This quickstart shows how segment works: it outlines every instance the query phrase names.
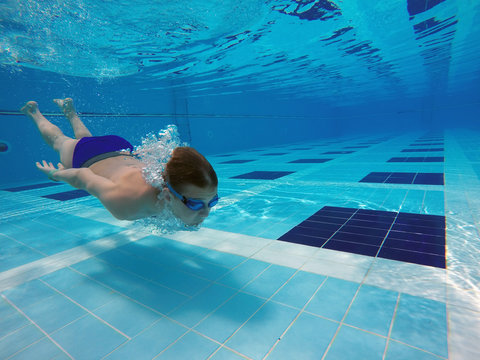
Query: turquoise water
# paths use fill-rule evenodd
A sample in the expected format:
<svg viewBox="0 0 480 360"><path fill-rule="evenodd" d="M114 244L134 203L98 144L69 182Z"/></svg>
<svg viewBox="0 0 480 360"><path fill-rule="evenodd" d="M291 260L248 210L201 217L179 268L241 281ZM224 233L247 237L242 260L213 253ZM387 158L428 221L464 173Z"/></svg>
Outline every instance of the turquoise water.
<svg viewBox="0 0 480 360"><path fill-rule="evenodd" d="M2 169L0 185L0 359L474 359L480 357L479 220L480 161L478 115L479 98L478 27L479 6L472 1L410 0L366 4L361 1L178 1L173 4L137 1L7 2L1 5L0 105L0 157ZM57 155L43 143L36 129L17 109L28 100L38 100L41 111L67 134L72 132L50 99L72 96L80 115L95 136L114 132L139 146L146 135L176 124L181 138L206 155L218 174L220 201L199 230L162 233L112 217L95 198L62 183L52 183L34 168L34 162L43 159L55 161Z"/></svg>

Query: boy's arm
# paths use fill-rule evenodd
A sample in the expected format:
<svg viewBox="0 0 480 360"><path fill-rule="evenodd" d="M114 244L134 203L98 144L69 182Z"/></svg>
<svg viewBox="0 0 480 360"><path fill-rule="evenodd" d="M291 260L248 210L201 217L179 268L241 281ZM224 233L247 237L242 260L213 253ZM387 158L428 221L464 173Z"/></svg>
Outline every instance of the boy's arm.
<svg viewBox="0 0 480 360"><path fill-rule="evenodd" d="M85 190L101 200L107 197L107 194L115 190L117 186L114 182L104 177L97 175L87 168L71 168L67 169L62 169L54 172L50 172L49 177L53 180L65 182L76 188Z"/></svg>

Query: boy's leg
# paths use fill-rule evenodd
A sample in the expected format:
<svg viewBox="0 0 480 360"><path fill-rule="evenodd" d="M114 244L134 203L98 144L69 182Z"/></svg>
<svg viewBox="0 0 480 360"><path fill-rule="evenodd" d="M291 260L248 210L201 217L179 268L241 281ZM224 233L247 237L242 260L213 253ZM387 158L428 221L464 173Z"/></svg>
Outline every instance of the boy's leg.
<svg viewBox="0 0 480 360"><path fill-rule="evenodd" d="M60 128L48 121L41 113L38 108L38 104L33 101L29 101L20 110L34 122L40 132L42 137L46 143L58 152L61 162L65 168L71 168L72 164L73 151L78 141L64 135Z"/></svg>
<svg viewBox="0 0 480 360"><path fill-rule="evenodd" d="M76 139L80 139L84 137L89 137L93 136L78 116L74 107L72 98L66 98L64 99L54 99L53 101L57 104L69 121L73 129Z"/></svg>

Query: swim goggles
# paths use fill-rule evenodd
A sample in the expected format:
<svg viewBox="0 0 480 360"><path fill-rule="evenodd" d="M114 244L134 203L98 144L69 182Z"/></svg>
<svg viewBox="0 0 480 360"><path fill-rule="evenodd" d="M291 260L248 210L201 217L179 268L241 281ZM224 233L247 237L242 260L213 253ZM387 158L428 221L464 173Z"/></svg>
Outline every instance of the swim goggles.
<svg viewBox="0 0 480 360"><path fill-rule="evenodd" d="M193 199L187 198L184 196L175 191L168 182L165 182L166 185L171 192L178 198L190 209L196 211L203 209L205 206L204 202L200 200ZM217 204L219 199L218 195L215 195L208 203L208 207L212 207L216 205Z"/></svg>

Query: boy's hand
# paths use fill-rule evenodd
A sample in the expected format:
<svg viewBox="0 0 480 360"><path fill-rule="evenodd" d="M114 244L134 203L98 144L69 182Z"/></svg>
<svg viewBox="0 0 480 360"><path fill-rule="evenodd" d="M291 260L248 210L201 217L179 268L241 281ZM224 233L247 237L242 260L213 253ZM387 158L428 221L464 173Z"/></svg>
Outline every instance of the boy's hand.
<svg viewBox="0 0 480 360"><path fill-rule="evenodd" d="M36 162L36 167L46 175L50 179L54 181L59 181L57 180L56 180L52 177L55 172L65 169L63 165L60 163L58 163L58 169L51 163L52 162L48 163L44 160L42 160L43 165L38 162Z"/></svg>

